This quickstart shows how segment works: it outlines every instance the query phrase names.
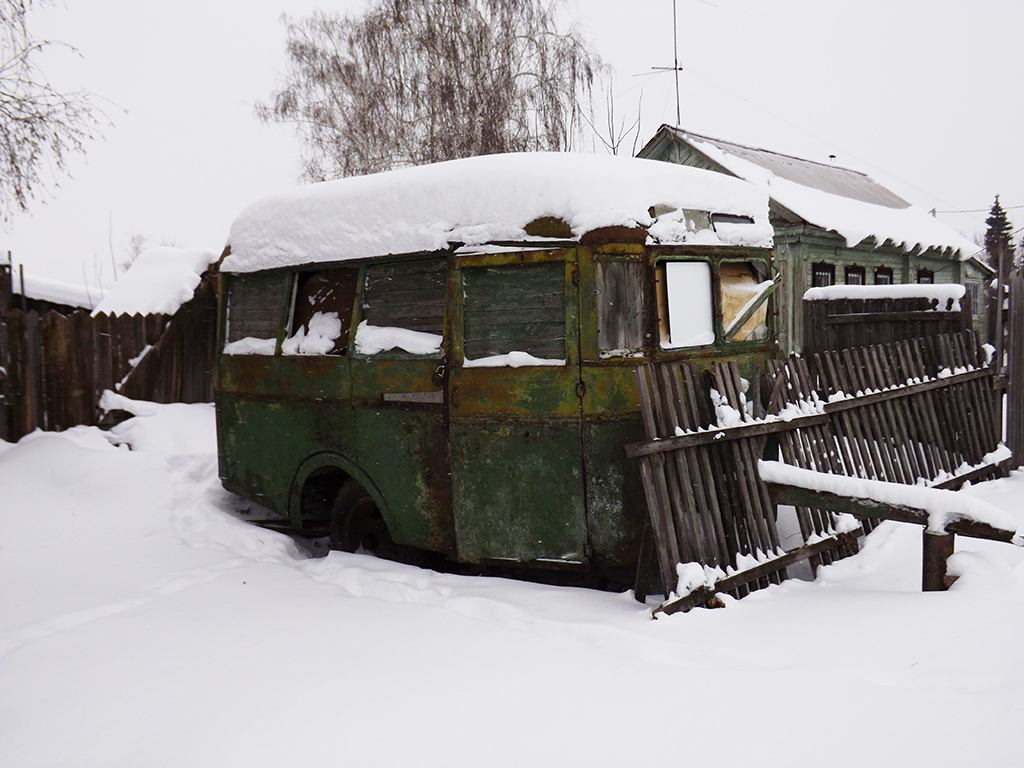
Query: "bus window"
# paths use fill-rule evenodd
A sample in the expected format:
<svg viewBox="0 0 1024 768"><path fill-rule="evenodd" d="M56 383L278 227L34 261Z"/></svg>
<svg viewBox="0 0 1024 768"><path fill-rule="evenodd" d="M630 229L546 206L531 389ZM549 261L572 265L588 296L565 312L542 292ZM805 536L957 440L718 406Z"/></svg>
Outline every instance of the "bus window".
<svg viewBox="0 0 1024 768"><path fill-rule="evenodd" d="M290 333L282 346L283 354L345 354L357 285L358 269L349 267L312 272L300 273L296 276Z"/></svg>
<svg viewBox="0 0 1024 768"><path fill-rule="evenodd" d="M595 265L595 299L598 346L601 357L628 356L642 350L644 343L644 320L647 311L645 283L646 273L645 265L638 261L598 261Z"/></svg>
<svg viewBox="0 0 1024 768"><path fill-rule="evenodd" d="M768 338L768 296L773 283L768 274L768 267L764 262L750 261L746 262L723 262L720 267L719 293L722 310L722 323L725 340L735 342L764 340Z"/></svg>
<svg viewBox="0 0 1024 768"><path fill-rule="evenodd" d="M715 337L710 264L702 261L666 261L658 273L662 336L660 345L664 348L679 348L704 346L714 343Z"/></svg>
<svg viewBox="0 0 1024 768"><path fill-rule="evenodd" d="M373 265L367 268L362 313L363 319L357 329L356 351L361 354L371 355L394 351L400 354L435 357L440 353L443 339L444 313L447 289L447 262L444 258L387 264Z"/></svg>
<svg viewBox="0 0 1024 768"><path fill-rule="evenodd" d="M466 366L564 365L566 358L565 264L560 262L538 264L468 267L463 270L464 298L464 353Z"/></svg>
<svg viewBox="0 0 1024 768"><path fill-rule="evenodd" d="M282 274L267 275L246 274L233 276L229 287L226 343L224 352L228 354L274 354L281 322L286 282Z"/></svg>

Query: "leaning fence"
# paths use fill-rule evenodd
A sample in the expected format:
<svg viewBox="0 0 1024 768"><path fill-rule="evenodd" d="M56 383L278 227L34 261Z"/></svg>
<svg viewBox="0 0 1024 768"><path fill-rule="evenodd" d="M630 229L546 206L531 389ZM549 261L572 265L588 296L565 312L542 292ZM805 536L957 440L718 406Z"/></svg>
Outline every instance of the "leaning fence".
<svg viewBox="0 0 1024 768"><path fill-rule="evenodd" d="M934 337L774 361L745 380L734 362L720 362L704 373L689 363L648 364L635 369L646 440L628 447L626 454L639 459L660 577L667 596L679 587L680 564L695 564L714 573L718 590L740 596L786 577L788 566L803 559L819 565L855 552L860 525L824 509L796 508L803 544L783 552L776 527L776 509L756 467L771 439L785 463L806 469L861 478L948 488L1003 472L1011 459L1001 446L1000 392L994 371L972 331Z"/></svg>

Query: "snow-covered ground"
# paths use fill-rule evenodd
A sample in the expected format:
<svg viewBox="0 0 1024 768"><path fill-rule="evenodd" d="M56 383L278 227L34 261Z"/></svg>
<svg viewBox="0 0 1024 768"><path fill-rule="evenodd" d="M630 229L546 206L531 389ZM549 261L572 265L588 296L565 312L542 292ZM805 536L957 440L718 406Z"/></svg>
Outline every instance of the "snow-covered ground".
<svg viewBox="0 0 1024 768"><path fill-rule="evenodd" d="M144 406L116 431L119 447L94 427L31 436L14 445L0 442L0 766L188 766L647 766L1020 766L1024 721L1024 553L1007 545L961 539L951 566L962 575L948 593L920 593L920 528L887 522L870 535L861 554L821 571L816 582L792 581L715 609L657 619L628 595L441 574L353 554L308 558L287 538L241 522L239 500L219 488L211 406ZM1024 472L969 490L1024 522Z"/></svg>

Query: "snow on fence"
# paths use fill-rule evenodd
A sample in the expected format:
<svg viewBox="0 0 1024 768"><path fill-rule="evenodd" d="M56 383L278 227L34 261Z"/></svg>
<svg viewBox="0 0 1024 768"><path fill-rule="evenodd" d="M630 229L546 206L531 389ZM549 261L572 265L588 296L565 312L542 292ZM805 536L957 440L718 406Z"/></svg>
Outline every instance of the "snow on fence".
<svg viewBox="0 0 1024 768"><path fill-rule="evenodd" d="M886 343L970 329L972 313L969 296L960 285L938 286L916 284L889 286L840 286L807 290L803 303L802 349L805 355L828 350ZM941 288L959 288L961 295L958 300L938 293ZM914 296L898 289L917 289L922 295ZM927 289L937 289L930 292L937 295L928 295ZM884 295L887 288L892 295Z"/></svg>
<svg viewBox="0 0 1024 768"><path fill-rule="evenodd" d="M639 459L649 513L649 527L666 596L665 611L685 610L725 591L739 596L785 578L787 566L809 558L813 567L856 552L862 524L824 508L796 507L803 545L784 553L776 529L775 505L757 470L769 436L777 438L780 456L787 465L837 475L936 488L951 488L1003 472L1013 458L1001 444L1000 393L985 354L971 331L941 336L773 361L747 384L733 362L717 363L707 373L686 362L638 366L635 372L647 441L627 446L627 455Z"/></svg>
<svg viewBox="0 0 1024 768"><path fill-rule="evenodd" d="M99 421L98 401L104 390L114 390L133 398L162 402L212 402L216 330L216 298L212 283L205 282L172 319L165 315L95 315L82 310L66 316L52 310L43 314L12 309L0 314L0 439L14 441L35 429L60 430L81 424L92 425Z"/></svg>

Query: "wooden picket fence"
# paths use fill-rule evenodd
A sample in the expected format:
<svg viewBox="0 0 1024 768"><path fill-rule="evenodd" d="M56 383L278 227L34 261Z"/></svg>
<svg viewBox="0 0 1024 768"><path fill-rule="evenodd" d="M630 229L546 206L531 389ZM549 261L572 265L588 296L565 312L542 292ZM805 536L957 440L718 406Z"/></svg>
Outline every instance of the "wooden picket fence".
<svg viewBox="0 0 1024 768"><path fill-rule="evenodd" d="M938 306L938 300L922 297L851 299L803 300L802 352L808 354L831 350L874 345L957 332L971 329L971 310L969 293L960 298L960 308Z"/></svg>
<svg viewBox="0 0 1024 768"><path fill-rule="evenodd" d="M104 390L118 391L128 397L159 402L210 402L213 398L213 373L215 364L216 296L212 280L204 280L191 301L181 307L173 319L164 315L91 315L83 310L66 315L51 310L43 314L10 309L0 316L0 439L13 441L36 429L59 430L82 424L93 425L99 420L98 401Z"/></svg>
<svg viewBox="0 0 1024 768"><path fill-rule="evenodd" d="M1000 444L1000 389L973 332L954 334L770 362L746 383L734 362L719 363L704 373L688 362L638 366L636 373L646 440L627 447L627 455L639 458L660 576L666 596L677 588L677 563L697 563L719 573L716 590L740 596L786 577L789 565L809 558L813 567L856 552L859 527L852 529L826 509L796 509L803 545L783 553L776 528L776 509L756 468L770 438L787 464L822 472L908 484L924 481L933 486L949 488L1004 472L1009 462L997 462L991 455ZM692 605L684 600L673 603L675 611Z"/></svg>

